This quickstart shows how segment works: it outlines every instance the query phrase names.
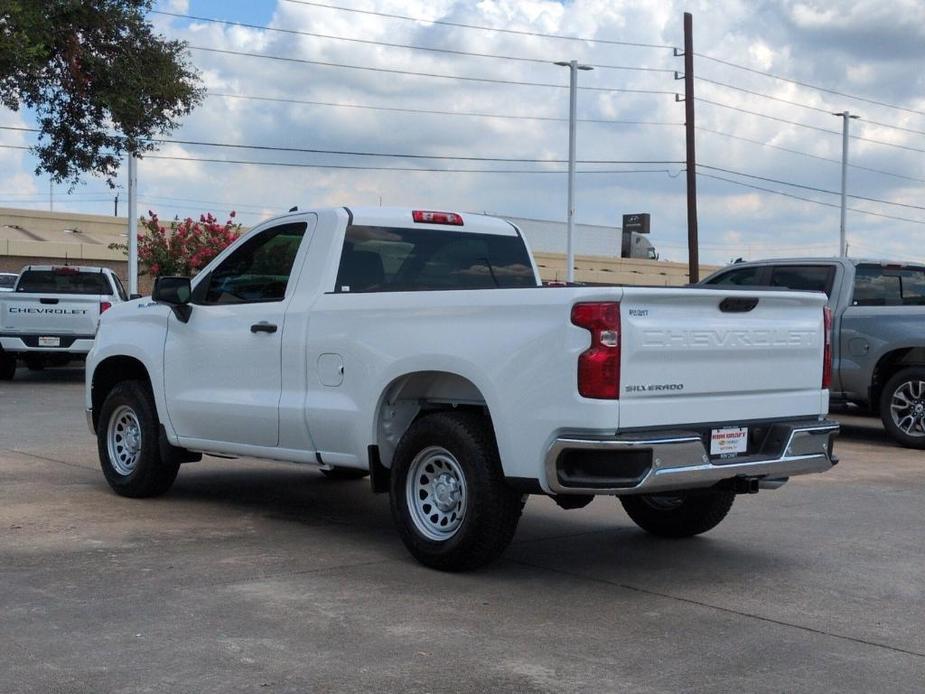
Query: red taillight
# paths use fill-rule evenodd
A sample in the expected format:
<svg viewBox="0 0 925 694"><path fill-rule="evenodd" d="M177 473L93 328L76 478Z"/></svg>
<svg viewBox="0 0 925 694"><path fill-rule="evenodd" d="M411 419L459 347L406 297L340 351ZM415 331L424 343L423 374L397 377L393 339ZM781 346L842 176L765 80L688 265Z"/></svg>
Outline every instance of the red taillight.
<svg viewBox="0 0 925 694"><path fill-rule="evenodd" d="M822 389L829 389L831 385L833 366L832 343L832 332L833 322L832 311L830 307L824 305L823 309L824 319L824 345L823 356Z"/></svg>
<svg viewBox="0 0 925 694"><path fill-rule="evenodd" d="M104 302L100 302L99 313L101 314L112 307L112 304L109 302L102 301Z"/></svg>
<svg viewBox="0 0 925 694"><path fill-rule="evenodd" d="M591 346L578 357L578 390L581 396L588 398L603 399L619 399L621 354L620 345L620 304L616 302L589 302L574 305L571 314L571 321L574 325L587 329L591 334Z"/></svg>
<svg viewBox="0 0 925 694"><path fill-rule="evenodd" d="M463 226L463 220L461 215L455 213L434 211L414 210L412 214L413 221L417 223L441 224L448 225Z"/></svg>

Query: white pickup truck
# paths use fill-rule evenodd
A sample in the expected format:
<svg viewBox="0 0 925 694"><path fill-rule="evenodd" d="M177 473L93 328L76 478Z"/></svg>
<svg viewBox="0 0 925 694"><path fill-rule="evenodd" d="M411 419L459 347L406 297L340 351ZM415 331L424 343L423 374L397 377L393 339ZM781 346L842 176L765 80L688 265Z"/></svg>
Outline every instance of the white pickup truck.
<svg viewBox="0 0 925 694"><path fill-rule="evenodd" d="M161 494L172 485L181 463L199 459L201 453L265 458L319 466L331 478L370 476L374 492L389 492L396 527L410 552L425 565L448 570L472 569L497 557L510 542L528 494L549 494L562 508L580 508L598 495L617 495L634 522L654 534L678 537L702 533L723 520L736 494L780 487L790 476L827 471L835 463L831 443L839 425L826 419L830 360L824 294L793 291L599 286L544 288L518 227L493 217L407 209L339 208L298 212L262 223L217 257L195 279L159 277L152 298L129 302L105 313L86 371L86 407L105 477L117 494L139 497Z"/></svg>
<svg viewBox="0 0 925 694"><path fill-rule="evenodd" d="M63 364L74 359L81 359L88 353L93 343L100 315L114 305L127 299L124 289L117 275L106 267L31 265L23 269L12 291L0 294L0 380L11 380L14 376L18 357L31 369L39 369L49 364Z"/></svg>

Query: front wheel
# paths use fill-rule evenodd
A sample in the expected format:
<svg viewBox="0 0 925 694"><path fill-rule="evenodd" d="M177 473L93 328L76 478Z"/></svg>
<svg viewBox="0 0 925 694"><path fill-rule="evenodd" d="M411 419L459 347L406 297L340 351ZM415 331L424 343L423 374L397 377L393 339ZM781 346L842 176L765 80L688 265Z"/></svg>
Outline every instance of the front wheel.
<svg viewBox="0 0 925 694"><path fill-rule="evenodd" d="M925 367L913 367L901 370L888 380L882 392L880 402L880 415L885 428L892 438L905 447L919 449L925 448Z"/></svg>
<svg viewBox="0 0 925 694"><path fill-rule="evenodd" d="M504 551L513 538L522 510L521 495L505 483L490 422L480 414L464 412L438 412L419 418L402 437L393 459L390 494L392 514L402 540L412 555L425 566L447 571L471 570L493 561Z"/></svg>
<svg viewBox="0 0 925 694"><path fill-rule="evenodd" d="M624 509L633 521L642 529L657 536L676 538L689 537L709 531L721 522L729 512L735 497L732 491L709 491L679 492L667 494L635 495L619 497Z"/></svg>
<svg viewBox="0 0 925 694"><path fill-rule="evenodd" d="M157 496L166 492L174 482L179 468L178 459L162 459L159 441L158 419L152 396L148 387L139 381L125 381L114 387L105 400L100 412L97 428L98 450L103 474L112 489L119 495L136 498Z"/></svg>

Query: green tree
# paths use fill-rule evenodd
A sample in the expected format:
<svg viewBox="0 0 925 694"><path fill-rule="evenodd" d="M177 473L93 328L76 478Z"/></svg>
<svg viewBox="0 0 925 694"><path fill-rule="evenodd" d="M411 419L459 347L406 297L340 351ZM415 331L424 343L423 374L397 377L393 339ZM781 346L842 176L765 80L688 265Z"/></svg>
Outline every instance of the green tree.
<svg viewBox="0 0 925 694"><path fill-rule="evenodd" d="M150 139L171 130L201 101L203 93L196 70L188 63L185 43L158 36L145 18L153 0L0 0L0 103L14 111L24 107L34 110L41 131L34 151L39 161L36 172L46 171L55 181L77 183L83 172L104 176L111 185L125 152L143 153L157 147Z"/></svg>

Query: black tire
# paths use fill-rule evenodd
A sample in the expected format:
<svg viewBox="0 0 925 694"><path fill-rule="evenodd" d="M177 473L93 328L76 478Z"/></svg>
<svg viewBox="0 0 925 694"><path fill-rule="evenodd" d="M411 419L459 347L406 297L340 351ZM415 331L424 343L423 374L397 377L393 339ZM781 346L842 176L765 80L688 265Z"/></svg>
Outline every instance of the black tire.
<svg viewBox="0 0 925 694"><path fill-rule="evenodd" d="M650 533L661 537L678 538L691 537L711 530L725 518L732 506L735 496L733 491L694 491L660 495L636 495L619 497L623 507L632 520L641 528Z"/></svg>
<svg viewBox="0 0 925 694"><path fill-rule="evenodd" d="M333 481L347 481L363 479L369 475L369 471L353 468L336 467L329 469L322 469L321 472L326 478Z"/></svg>
<svg viewBox="0 0 925 694"><path fill-rule="evenodd" d="M477 413L463 412L437 412L418 419L402 437L393 459L390 491L392 515L400 536L410 553L421 563L432 568L447 571L465 571L481 567L500 556L513 538L522 510L521 494L507 485L504 479L496 444L489 420ZM409 508L407 486L413 463L417 465L420 456L436 449L447 451L452 457L465 481L465 494L460 503L461 522L449 538L436 540L428 537L420 528L415 518L415 511Z"/></svg>
<svg viewBox="0 0 925 694"><path fill-rule="evenodd" d="M11 381L14 379L17 366L17 360L15 355L5 353L0 350L0 381Z"/></svg>
<svg viewBox="0 0 925 694"><path fill-rule="evenodd" d="M165 461L161 455L161 448L159 444L159 423L152 395L147 384L139 381L124 381L115 386L106 398L100 411L97 429L98 450L103 474L111 488L118 494L127 497L140 498L158 496L168 491L177 476L180 463L174 458ZM140 444L136 458L130 467L111 459L109 444L110 424L114 414L120 412L130 411L137 421L137 429L140 434Z"/></svg>
<svg viewBox="0 0 925 694"><path fill-rule="evenodd" d="M884 386L880 399L880 416L887 433L902 446L915 449L925 449L925 367L911 367L902 370L893 375ZM918 431L918 436L905 432L894 419L894 412L891 406L895 395L910 383L912 387L912 393L904 393L911 402L910 408L904 412L914 417L911 429L912 433ZM901 423L905 417L902 410L898 415Z"/></svg>

